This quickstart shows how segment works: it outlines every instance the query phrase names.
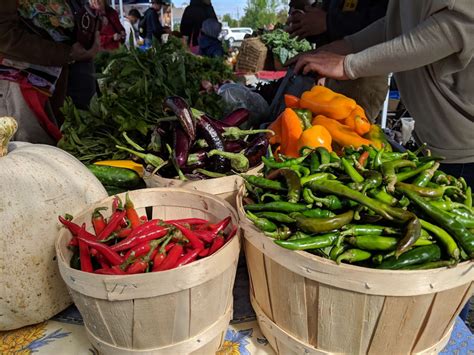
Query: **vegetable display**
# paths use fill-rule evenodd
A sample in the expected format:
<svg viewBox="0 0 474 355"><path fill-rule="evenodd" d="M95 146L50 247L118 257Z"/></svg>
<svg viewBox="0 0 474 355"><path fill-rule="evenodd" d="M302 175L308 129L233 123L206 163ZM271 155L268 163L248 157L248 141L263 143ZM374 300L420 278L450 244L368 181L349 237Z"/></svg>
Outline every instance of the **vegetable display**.
<svg viewBox="0 0 474 355"><path fill-rule="evenodd" d="M304 40L300 40L295 38L291 38L289 34L285 31L281 29L276 29L276 30L263 34L261 38L264 44L272 50L272 52L276 55L280 62L280 63L284 64L288 60L300 53L308 51L312 49L311 45L308 41Z"/></svg>
<svg viewBox="0 0 474 355"><path fill-rule="evenodd" d="M457 179L438 170L440 157L421 155L422 148L415 152L393 152L362 144L361 148L345 147L339 156L323 147L304 150L303 156L296 158L278 155L278 161L274 156L264 157L264 176L244 176L248 195L244 197L244 209L249 220L267 236L275 239L275 244L291 250L302 250L336 261L383 269L425 269L452 266L463 260L474 259L474 214L471 189L462 178Z"/></svg>
<svg viewBox="0 0 474 355"><path fill-rule="evenodd" d="M87 111L77 109L69 99L63 108L65 120L61 129L63 136L58 146L70 153L87 165L100 160L127 159L129 155L126 151L117 149L116 145L125 146L127 142L122 133L127 133L129 137L139 145L148 148L151 153L156 152L155 127L160 120L166 119L167 115L162 108L162 103L165 98L172 95L178 95L186 99L189 104L216 117L222 116L224 106L223 102L216 92L219 85L234 78L232 71L222 60L195 56L184 49L180 40L170 37L169 41L162 45L156 44L147 51L122 48L107 56L108 63L98 79L101 95L93 98Z"/></svg>
<svg viewBox="0 0 474 355"><path fill-rule="evenodd" d="M234 237L237 230L236 226L232 226L230 216L216 223L198 218L189 218L165 221L157 219L148 220L146 216L139 216L127 194L125 204L116 196L111 206L114 213L106 220L100 212L108 207L96 208L91 217L91 224L95 233L88 232L85 224L81 226L71 222L71 216L59 217L60 222L74 235L69 244L74 253L70 263L70 267L86 272L107 275L125 275L170 270L209 256L215 253Z"/></svg>
<svg viewBox="0 0 474 355"><path fill-rule="evenodd" d="M343 148L352 146L357 148L366 145L380 149L384 147L386 151L392 150L379 126L371 124L367 118L363 109L354 100L322 86L314 86L310 91L304 92L300 98L290 95L285 95L286 110L268 127L276 133L269 141L282 154L291 157L299 157L305 148L325 147L329 151L339 151Z"/></svg>

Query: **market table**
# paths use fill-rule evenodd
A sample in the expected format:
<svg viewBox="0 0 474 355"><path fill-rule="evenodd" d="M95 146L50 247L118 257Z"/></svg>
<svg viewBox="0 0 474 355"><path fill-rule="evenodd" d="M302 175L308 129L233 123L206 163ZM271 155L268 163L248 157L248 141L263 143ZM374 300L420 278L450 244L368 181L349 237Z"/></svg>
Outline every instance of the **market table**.
<svg viewBox="0 0 474 355"><path fill-rule="evenodd" d="M85 329L82 322L82 318L76 308L73 306L49 321L36 325L9 332L0 332L1 341L0 346L0 354L29 354L35 352L39 354L47 354L84 355L97 354L87 339ZM241 258L238 269L234 292L234 318L227 331L224 345L217 354L222 355L273 355L274 353L268 342L262 334L255 319L255 316L250 305L248 294L248 278L245 264ZM474 336L462 320L457 318L450 341L442 353L460 355L474 354Z"/></svg>

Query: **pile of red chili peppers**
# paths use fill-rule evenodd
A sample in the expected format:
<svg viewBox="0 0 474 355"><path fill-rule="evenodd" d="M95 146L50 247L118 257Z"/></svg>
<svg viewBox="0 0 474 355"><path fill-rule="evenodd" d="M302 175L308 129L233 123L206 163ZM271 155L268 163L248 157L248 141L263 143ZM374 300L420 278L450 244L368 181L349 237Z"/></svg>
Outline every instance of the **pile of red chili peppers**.
<svg viewBox="0 0 474 355"><path fill-rule="evenodd" d="M88 232L85 223L81 226L72 222L71 216L59 217L60 222L70 231L73 236L68 246L75 252L70 263L71 267L87 272L106 275L123 275L170 270L185 265L213 254L225 245L236 233L237 227L232 225L230 216L214 224L207 220L198 218L190 218L164 221L157 219L148 220L146 216L139 216L127 193L124 207L120 198L115 197L112 204L112 215L106 220L101 212L107 207L96 208L92 215L91 220L95 234ZM227 229L231 229L229 233L225 233Z"/></svg>

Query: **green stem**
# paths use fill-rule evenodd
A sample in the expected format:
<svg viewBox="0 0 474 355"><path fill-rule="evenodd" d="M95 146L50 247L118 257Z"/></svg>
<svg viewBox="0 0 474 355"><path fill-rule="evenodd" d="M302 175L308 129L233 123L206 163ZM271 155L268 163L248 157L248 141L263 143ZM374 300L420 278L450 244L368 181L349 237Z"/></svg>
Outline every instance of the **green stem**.
<svg viewBox="0 0 474 355"><path fill-rule="evenodd" d="M0 157L5 157L8 153L8 145L13 136L16 132L18 127L17 123L15 119L11 117L0 117Z"/></svg>

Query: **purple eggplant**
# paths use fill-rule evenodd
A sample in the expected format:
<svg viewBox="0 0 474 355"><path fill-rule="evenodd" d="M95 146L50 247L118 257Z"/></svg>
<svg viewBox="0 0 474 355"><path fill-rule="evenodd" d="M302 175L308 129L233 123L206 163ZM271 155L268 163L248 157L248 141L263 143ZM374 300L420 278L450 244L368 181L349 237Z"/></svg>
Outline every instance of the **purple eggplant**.
<svg viewBox="0 0 474 355"><path fill-rule="evenodd" d="M228 126L238 127L244 123L249 119L250 115L250 111L244 108L240 108L235 110L225 117L221 122L227 125Z"/></svg>
<svg viewBox="0 0 474 355"><path fill-rule="evenodd" d="M170 96L165 99L163 105L164 111L172 111L176 116L179 120L181 126L186 134L189 138L191 142L194 142L196 135L196 121L193 117L192 111L189 106L184 99L178 96Z"/></svg>
<svg viewBox="0 0 474 355"><path fill-rule="evenodd" d="M248 143L243 140L230 140L232 141L226 140L224 143L225 147L225 151L235 153L241 152L242 150L246 149L248 145L246 144Z"/></svg>
<svg viewBox="0 0 474 355"><path fill-rule="evenodd" d="M244 155L249 159L250 167L254 167L260 164L262 160L261 160L263 156L267 153L269 144L269 140L265 134L261 134L255 138L248 144L248 148L245 150Z"/></svg>
<svg viewBox="0 0 474 355"><path fill-rule="evenodd" d="M224 123L224 122L217 120L206 114L204 114L213 124L217 130L221 133L225 131L225 129L231 127L230 125Z"/></svg>
<svg viewBox="0 0 474 355"><path fill-rule="evenodd" d="M219 131L215 126L211 119L209 119L206 115L202 115L198 120L197 124L197 128L200 135L208 144L210 149L214 149L224 151L225 149L224 141ZM230 170L230 165L228 161L224 158L220 156L214 156L209 160L210 164L210 170L220 173L224 173Z"/></svg>
<svg viewBox="0 0 474 355"><path fill-rule="evenodd" d="M189 137L181 127L174 127L173 132L173 143L174 149L173 149L176 161L179 167L183 167L187 162L191 145L191 142Z"/></svg>

